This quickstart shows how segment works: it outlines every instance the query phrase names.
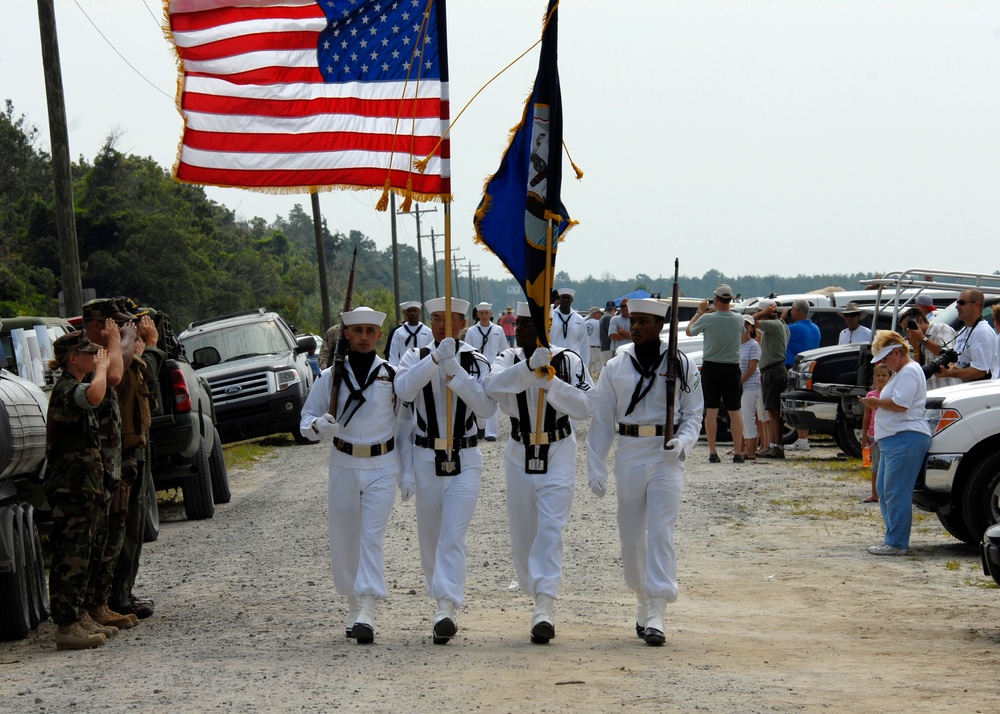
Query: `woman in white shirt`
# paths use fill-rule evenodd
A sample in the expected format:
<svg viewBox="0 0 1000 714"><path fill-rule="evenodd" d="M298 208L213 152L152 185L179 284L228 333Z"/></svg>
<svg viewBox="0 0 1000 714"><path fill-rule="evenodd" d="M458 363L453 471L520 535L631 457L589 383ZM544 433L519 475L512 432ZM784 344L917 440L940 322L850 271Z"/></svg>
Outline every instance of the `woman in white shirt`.
<svg viewBox="0 0 1000 714"><path fill-rule="evenodd" d="M922 369L909 356L909 345L898 333L888 330L879 330L874 338L872 363L884 362L895 372L878 397L864 397L863 404L876 411L876 439L880 447L880 459L877 477L877 490L881 497L879 503L882 516L886 526L886 535L882 544L870 546L868 552L877 555L903 555L907 553L912 520L912 493L930 444L931 432L925 417L926 383Z"/></svg>

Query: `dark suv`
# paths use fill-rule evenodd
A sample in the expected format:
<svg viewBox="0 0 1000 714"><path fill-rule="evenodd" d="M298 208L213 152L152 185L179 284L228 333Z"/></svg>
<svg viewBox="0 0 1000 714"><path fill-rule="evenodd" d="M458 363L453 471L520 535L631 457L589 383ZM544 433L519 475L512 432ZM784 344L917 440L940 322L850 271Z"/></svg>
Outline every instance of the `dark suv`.
<svg viewBox="0 0 1000 714"><path fill-rule="evenodd" d="M296 336L292 328L276 313L261 308L256 311L222 316L192 323L179 337L195 368L209 382L222 440L227 442L285 432L290 432L298 443L308 443L299 432L300 413L314 378L306 354L316 347L314 336L307 334Z"/></svg>

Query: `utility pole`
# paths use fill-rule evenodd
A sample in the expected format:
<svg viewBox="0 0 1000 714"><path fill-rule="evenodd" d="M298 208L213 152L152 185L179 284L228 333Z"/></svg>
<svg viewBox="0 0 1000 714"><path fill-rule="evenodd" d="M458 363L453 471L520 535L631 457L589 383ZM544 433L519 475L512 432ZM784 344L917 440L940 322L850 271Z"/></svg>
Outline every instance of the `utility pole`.
<svg viewBox="0 0 1000 714"><path fill-rule="evenodd" d="M51 150L54 179L57 230L60 261L60 280L62 287L66 316L75 316L82 313L82 287L78 246L75 225L74 205L66 118L54 5L53 0L37 0L42 57L47 99Z"/></svg>
<svg viewBox="0 0 1000 714"><path fill-rule="evenodd" d="M331 310L330 306L326 255L323 240L319 199L317 191L311 191L311 196L314 230L314 235L317 253L317 263L320 286L324 336L332 325Z"/></svg>
<svg viewBox="0 0 1000 714"><path fill-rule="evenodd" d="M459 281L457 277L458 273L458 265L457 256L452 255L453 266L453 270L454 282L453 289L456 295L456 297L461 298L459 286Z"/></svg>
<svg viewBox="0 0 1000 714"><path fill-rule="evenodd" d="M419 271L419 282L421 303L425 303L424 278L424 272L422 256L422 246L420 224L420 216L424 213L438 212L436 208L430 209L421 209L419 204L416 204L416 208L409 212L416 217L416 234L418 255Z"/></svg>
<svg viewBox="0 0 1000 714"><path fill-rule="evenodd" d="M434 266L435 292L436 295L440 296L441 294L438 281L438 276L437 255L434 228L431 228L432 257L432 261Z"/></svg>
<svg viewBox="0 0 1000 714"><path fill-rule="evenodd" d="M468 262L468 276L469 288L470 302L474 304L476 303L474 287L473 282L473 277L472 277L474 267L478 272L479 266L478 264L475 265L471 264L471 258Z"/></svg>

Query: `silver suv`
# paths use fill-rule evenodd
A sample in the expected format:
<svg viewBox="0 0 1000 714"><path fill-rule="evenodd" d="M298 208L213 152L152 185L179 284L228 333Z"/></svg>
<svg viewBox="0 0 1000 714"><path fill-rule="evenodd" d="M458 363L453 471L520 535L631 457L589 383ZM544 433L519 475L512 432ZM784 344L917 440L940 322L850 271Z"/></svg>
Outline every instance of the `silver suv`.
<svg viewBox="0 0 1000 714"><path fill-rule="evenodd" d="M307 334L296 336L292 328L276 313L261 308L256 311L218 317L193 323L178 337L193 366L209 383L220 433L223 443L289 431L298 443L306 443L298 430L301 409L312 383L312 372L306 354L315 347L315 338Z"/></svg>

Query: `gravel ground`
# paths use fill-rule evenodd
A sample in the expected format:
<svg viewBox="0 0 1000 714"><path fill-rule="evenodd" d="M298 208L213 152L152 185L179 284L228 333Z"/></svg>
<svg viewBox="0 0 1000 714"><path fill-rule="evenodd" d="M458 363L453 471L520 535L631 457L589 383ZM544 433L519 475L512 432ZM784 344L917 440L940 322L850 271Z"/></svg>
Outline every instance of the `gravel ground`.
<svg viewBox="0 0 1000 714"><path fill-rule="evenodd" d="M677 538L681 597L667 612L667 645L653 649L634 636L634 597L622 583L613 490L600 501L590 493L581 467L574 510L567 532L563 584L556 610L557 638L545 647L528 644L532 602L514 589L504 504L502 438L487 445L482 495L470 532L467 594L458 636L446 646L433 646L429 636L433 603L423 595L413 505L397 501L385 538L389 600L379 605L376 644L363 647L344 637L345 603L335 593L328 568L326 533L326 446L296 446L288 439L272 456L231 474L233 497L210 521L186 522L180 505L164 505L160 539L146 546L138 593L156 599L156 615L95 651L56 652L51 621L23 642L0 643L0 712L249 712L357 710L374 712L563 711L860 711L996 712L1000 708L998 607L1000 595L982 574L977 551L950 539L932 516L918 515L908 558L877 558L864 551L883 534L878 508L860 503L868 484L845 470L834 445L818 440L809 454L777 462L709 465L704 443L695 450L689 466Z"/></svg>

